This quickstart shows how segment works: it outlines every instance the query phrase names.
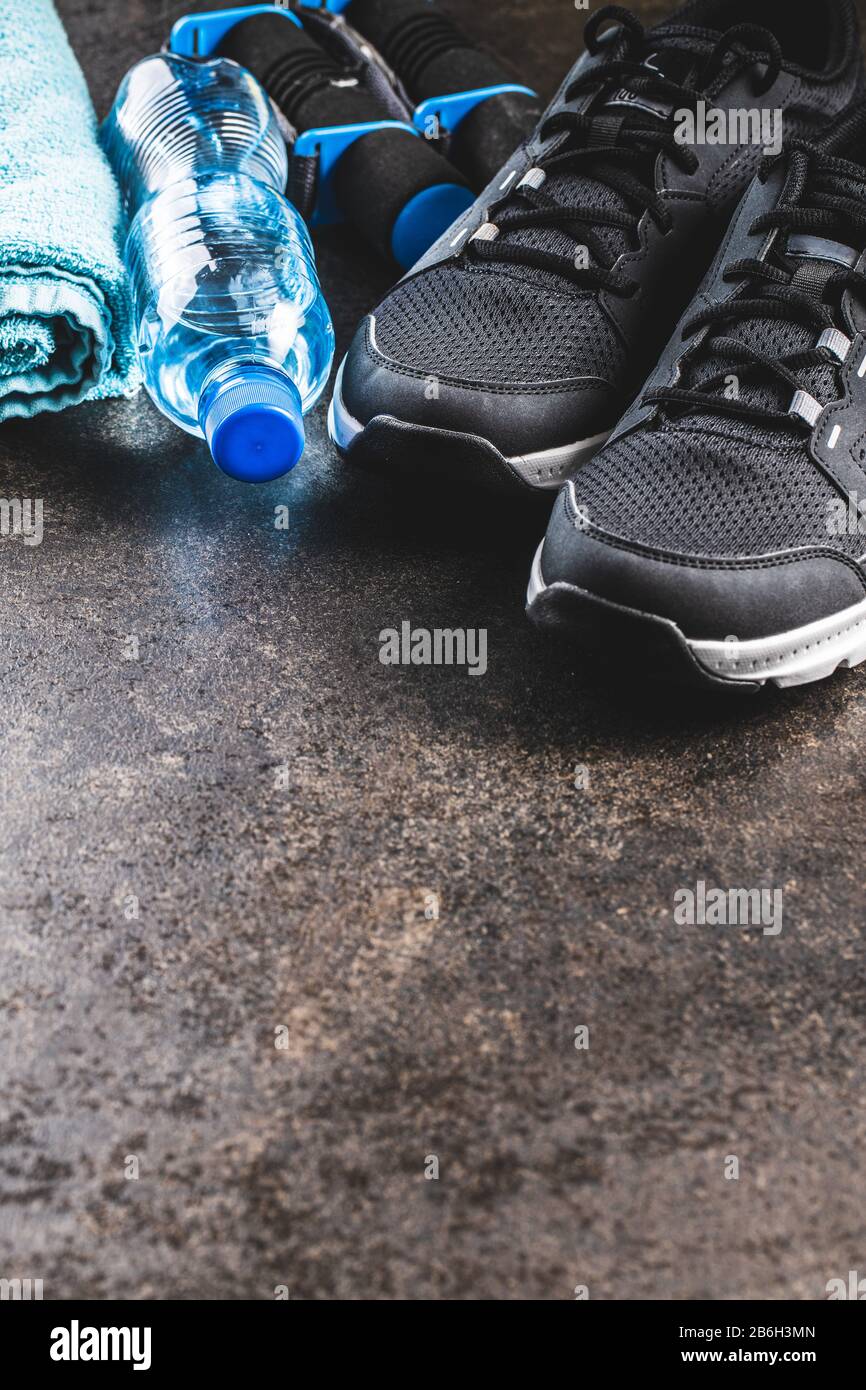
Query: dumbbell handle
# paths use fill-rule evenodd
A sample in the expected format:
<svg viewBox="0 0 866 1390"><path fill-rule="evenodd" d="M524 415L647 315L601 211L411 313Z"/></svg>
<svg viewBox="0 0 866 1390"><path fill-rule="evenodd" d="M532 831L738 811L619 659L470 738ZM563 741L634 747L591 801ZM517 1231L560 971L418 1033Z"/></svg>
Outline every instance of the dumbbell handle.
<svg viewBox="0 0 866 1390"><path fill-rule="evenodd" d="M373 43L399 78L413 104L461 91L508 85L513 81L496 58L470 41L447 16L427 0L351 0L344 12L348 21ZM457 126L448 156L477 190L485 186L537 124L542 112L539 98L524 92L508 91L491 96L474 107Z"/></svg>
<svg viewBox="0 0 866 1390"><path fill-rule="evenodd" d="M364 134L349 145L334 169L333 186L339 208L378 251L395 257L404 267L412 263L438 234L472 201L465 179L425 139L393 126ZM390 118L378 98L359 82L356 75L341 67L304 31L274 14L258 14L240 22L229 31L219 51L238 62L257 78L296 131L363 124Z"/></svg>

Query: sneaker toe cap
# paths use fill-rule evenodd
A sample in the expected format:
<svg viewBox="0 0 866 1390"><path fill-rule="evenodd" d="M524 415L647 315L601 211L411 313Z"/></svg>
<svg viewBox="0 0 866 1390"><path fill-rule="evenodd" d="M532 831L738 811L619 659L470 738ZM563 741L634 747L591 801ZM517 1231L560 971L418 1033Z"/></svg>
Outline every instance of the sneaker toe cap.
<svg viewBox="0 0 866 1390"><path fill-rule="evenodd" d="M539 558L536 582L549 589L553 585L568 586L631 611L674 623L685 638L698 641L751 640L791 631L860 603L866 596L866 585L858 563L828 548L808 547L748 557L710 557L653 549L626 540L591 524L576 501L573 485L566 485L558 497Z"/></svg>

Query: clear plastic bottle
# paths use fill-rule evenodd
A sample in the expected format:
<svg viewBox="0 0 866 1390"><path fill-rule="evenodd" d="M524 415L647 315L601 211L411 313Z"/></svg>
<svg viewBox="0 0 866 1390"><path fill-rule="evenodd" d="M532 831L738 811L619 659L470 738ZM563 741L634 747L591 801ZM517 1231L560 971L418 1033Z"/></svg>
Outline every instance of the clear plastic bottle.
<svg viewBox="0 0 866 1390"><path fill-rule="evenodd" d="M304 447L303 417L325 388L334 354L333 327L317 278L313 249L304 222L283 195L287 176L287 151L268 97L252 76L228 58L199 62L165 52L141 61L125 76L103 130L104 145L117 175L132 220L125 252L136 308L139 347L147 390L158 407L183 430L206 439L215 461L228 475L250 481L267 481L293 468Z"/></svg>

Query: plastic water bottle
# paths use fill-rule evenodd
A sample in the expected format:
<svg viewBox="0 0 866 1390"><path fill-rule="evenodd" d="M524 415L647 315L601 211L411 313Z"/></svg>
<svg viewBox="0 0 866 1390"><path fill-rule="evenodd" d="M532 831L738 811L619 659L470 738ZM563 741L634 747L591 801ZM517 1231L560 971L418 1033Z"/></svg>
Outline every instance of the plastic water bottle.
<svg viewBox="0 0 866 1390"><path fill-rule="evenodd" d="M250 74L229 59L199 62L165 52L139 62L123 80L103 131L105 147L119 180L132 222L124 251L135 300L139 348L147 390L164 414L187 432L206 439L216 464L233 478L265 482L293 468L304 448L303 414L313 406L326 385L334 354L333 325L318 282L312 246L303 220L283 196L287 175L287 151L268 97Z"/></svg>

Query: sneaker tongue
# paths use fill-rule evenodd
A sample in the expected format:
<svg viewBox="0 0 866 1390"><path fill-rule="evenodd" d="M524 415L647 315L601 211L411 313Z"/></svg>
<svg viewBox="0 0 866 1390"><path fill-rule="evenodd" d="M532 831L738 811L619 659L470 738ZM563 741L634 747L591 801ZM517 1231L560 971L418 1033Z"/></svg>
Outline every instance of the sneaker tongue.
<svg viewBox="0 0 866 1390"><path fill-rule="evenodd" d="M660 47L646 55L642 65L649 75L655 73L680 85L685 84L693 73L697 60L694 52L680 47ZM630 109L639 110L664 121L672 115L677 105L673 100L652 95L623 87L615 91L604 101L602 109L620 112Z"/></svg>

